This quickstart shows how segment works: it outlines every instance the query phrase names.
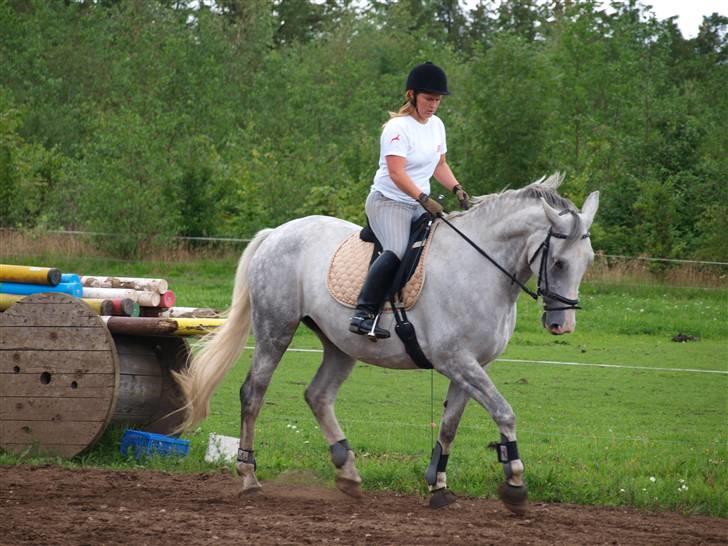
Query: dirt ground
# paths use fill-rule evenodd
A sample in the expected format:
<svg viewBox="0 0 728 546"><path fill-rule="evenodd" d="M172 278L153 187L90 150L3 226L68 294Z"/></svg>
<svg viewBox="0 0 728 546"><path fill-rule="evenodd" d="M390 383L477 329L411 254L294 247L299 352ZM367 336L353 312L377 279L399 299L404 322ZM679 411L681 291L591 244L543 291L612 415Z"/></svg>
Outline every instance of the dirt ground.
<svg viewBox="0 0 728 546"><path fill-rule="evenodd" d="M509 545L555 544L666 545L728 544L728 520L612 508L600 508L561 504L532 503L525 517L512 516L496 501L461 497L456 504L441 510L430 509L425 498L384 493L366 493L364 498L357 501L321 484L303 485L300 477L291 476L264 484L264 494L238 497L239 483L227 473L196 475L170 474L148 471L69 470L56 467L0 466L0 545L81 545L132 544L136 545L275 544L306 544Z"/></svg>

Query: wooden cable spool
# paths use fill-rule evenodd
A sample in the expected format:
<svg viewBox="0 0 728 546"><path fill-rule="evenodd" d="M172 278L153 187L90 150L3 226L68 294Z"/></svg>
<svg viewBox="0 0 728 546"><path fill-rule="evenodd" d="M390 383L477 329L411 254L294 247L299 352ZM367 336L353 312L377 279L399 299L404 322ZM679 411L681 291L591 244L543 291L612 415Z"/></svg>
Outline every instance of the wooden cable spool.
<svg viewBox="0 0 728 546"><path fill-rule="evenodd" d="M83 301L64 294L46 293L25 297L0 315L0 449L15 453L28 452L72 457L92 446L111 423L128 423L149 432L168 434L182 421L182 412L168 415L183 405L182 396L170 373L185 367L190 351L186 340L173 336L112 335L100 317Z"/></svg>

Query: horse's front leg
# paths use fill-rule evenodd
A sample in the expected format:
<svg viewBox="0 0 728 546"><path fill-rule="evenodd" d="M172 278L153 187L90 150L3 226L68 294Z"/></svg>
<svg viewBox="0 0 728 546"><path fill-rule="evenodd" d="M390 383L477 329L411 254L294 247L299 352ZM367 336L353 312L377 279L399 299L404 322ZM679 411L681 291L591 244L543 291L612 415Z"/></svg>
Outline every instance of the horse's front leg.
<svg viewBox="0 0 728 546"><path fill-rule="evenodd" d="M456 383L451 381L445 402L440 425L439 439L433 449L431 460L425 475L431 495L429 504L433 508L440 508L448 505L456 501L455 495L448 489L446 471L449 455L461 417L469 399L466 393Z"/></svg>
<svg viewBox="0 0 728 546"><path fill-rule="evenodd" d="M458 385L470 397L487 410L499 428L501 439L501 443L490 444L497 449L498 459L503 465L505 480L498 489L499 496L508 509L519 515L525 513L527 501L527 488L523 478L525 469L518 453L516 435L516 419L512 408L499 392L485 370L480 364L473 360L465 362L452 362L438 370Z"/></svg>

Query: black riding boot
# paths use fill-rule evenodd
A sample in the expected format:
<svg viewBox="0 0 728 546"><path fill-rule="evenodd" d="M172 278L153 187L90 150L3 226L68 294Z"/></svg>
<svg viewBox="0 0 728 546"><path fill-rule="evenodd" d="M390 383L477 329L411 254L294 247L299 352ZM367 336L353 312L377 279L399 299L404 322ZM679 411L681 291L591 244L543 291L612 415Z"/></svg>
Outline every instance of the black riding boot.
<svg viewBox="0 0 728 546"><path fill-rule="evenodd" d="M394 252L387 250L380 255L372 264L358 298L356 311L351 320L349 330L357 334L370 334L374 325L374 321L385 299L401 261ZM374 330L375 338L390 338L390 332L377 326Z"/></svg>

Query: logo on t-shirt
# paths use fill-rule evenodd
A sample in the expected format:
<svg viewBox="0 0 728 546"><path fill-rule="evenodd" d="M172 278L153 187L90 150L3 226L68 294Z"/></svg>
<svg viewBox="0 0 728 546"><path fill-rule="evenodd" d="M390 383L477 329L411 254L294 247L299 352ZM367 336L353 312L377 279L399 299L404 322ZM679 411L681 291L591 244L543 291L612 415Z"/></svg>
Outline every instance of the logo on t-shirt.
<svg viewBox="0 0 728 546"><path fill-rule="evenodd" d="M400 141L400 134L398 134L390 140L390 143L396 141Z"/></svg>

